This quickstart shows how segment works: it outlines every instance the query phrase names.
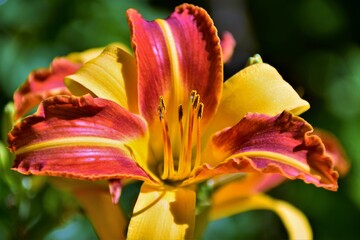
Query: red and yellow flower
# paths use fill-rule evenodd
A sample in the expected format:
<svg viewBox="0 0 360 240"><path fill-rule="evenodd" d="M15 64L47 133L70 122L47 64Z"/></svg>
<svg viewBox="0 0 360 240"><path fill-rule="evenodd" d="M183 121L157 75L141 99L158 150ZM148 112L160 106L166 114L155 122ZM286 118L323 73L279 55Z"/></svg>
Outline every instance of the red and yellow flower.
<svg viewBox="0 0 360 240"><path fill-rule="evenodd" d="M109 180L114 201L119 198L120 179L135 179L143 182L129 225L127 235L128 239L141 239L145 237L155 239L187 239L193 237L195 225L196 184L221 175L238 173L277 174L289 179L299 179L330 190L336 190L338 174L333 168L334 162L326 153L320 138L312 133L312 127L300 117L294 116L307 110L309 106L278 73L272 66L262 63L251 64L223 83L223 67L222 50L216 29L206 11L192 5L185 4L178 7L168 18L151 21L144 20L138 12L132 9L127 12L134 56L130 51L118 44L109 45L98 56L75 67L65 74L65 85L59 86L63 94L54 96L42 95L40 99L46 98L40 105L35 113L17 123L9 134L10 150L16 154L14 169L24 174L59 176L87 180ZM215 205L224 200L214 198ZM209 217L217 219L216 211ZM234 186L233 191L243 191Z"/></svg>

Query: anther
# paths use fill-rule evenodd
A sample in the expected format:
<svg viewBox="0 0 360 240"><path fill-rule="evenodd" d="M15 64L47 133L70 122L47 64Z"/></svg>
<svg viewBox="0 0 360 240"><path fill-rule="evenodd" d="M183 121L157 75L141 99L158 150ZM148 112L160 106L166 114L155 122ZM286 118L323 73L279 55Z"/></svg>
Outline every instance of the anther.
<svg viewBox="0 0 360 240"><path fill-rule="evenodd" d="M179 123L180 139L181 143L183 140L183 135L184 129L183 122L182 118L183 120L183 106L180 104L178 108L178 115Z"/></svg>
<svg viewBox="0 0 360 240"><path fill-rule="evenodd" d="M162 121L164 117L163 108L159 106L158 107L158 113L160 121Z"/></svg>
<svg viewBox="0 0 360 240"><path fill-rule="evenodd" d="M194 97L192 104L193 108L196 109L197 108L200 101L200 95L198 94L197 93Z"/></svg>
<svg viewBox="0 0 360 240"><path fill-rule="evenodd" d="M183 115L183 106L180 104L178 108L178 116L179 122L182 121Z"/></svg>
<svg viewBox="0 0 360 240"><path fill-rule="evenodd" d="M165 116L164 116L166 112L166 109L165 102L162 96L160 96L159 99L158 114L159 114L160 122L163 118L164 119Z"/></svg>
<svg viewBox="0 0 360 240"><path fill-rule="evenodd" d="M164 99L161 95L159 98L159 107L160 107L165 111L166 111L166 107Z"/></svg>
<svg viewBox="0 0 360 240"><path fill-rule="evenodd" d="M197 93L197 91L196 90L192 90L190 94L190 99L192 103L194 99L194 98Z"/></svg>
<svg viewBox="0 0 360 240"><path fill-rule="evenodd" d="M198 116L197 117L201 119L203 115L204 105L203 103L200 103L198 111Z"/></svg>

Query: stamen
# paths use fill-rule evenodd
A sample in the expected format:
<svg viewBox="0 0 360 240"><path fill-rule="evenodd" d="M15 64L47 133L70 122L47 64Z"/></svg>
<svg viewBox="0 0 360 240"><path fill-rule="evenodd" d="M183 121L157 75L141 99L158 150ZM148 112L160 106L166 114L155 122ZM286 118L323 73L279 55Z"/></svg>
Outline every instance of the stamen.
<svg viewBox="0 0 360 240"><path fill-rule="evenodd" d="M201 119L203 115L204 108L204 104L202 103L200 103L198 111L198 118L200 118Z"/></svg>
<svg viewBox="0 0 360 240"><path fill-rule="evenodd" d="M161 177L164 181L165 180L174 176L174 166L172 152L171 144L169 135L168 130L168 126L166 116L166 109L165 102L162 96L160 96L159 101L158 111L159 113L159 118L161 122L163 135L164 147L164 167L163 172Z"/></svg>
<svg viewBox="0 0 360 240"><path fill-rule="evenodd" d="M200 135L201 129L201 120L203 116L204 104L200 100L200 95L194 90L190 93L190 98L188 103L187 110L184 115L183 105L178 105L178 116L180 136L180 145L177 169L175 169L174 164L167 120L166 115L166 106L163 96L159 97L158 113L162 128L164 145L164 160L163 171L161 177L163 180L176 181L184 179L188 177L200 166L201 160L201 145L200 141L201 139ZM193 149L195 152L195 159L193 159ZM196 147L192 148L195 143ZM195 142L193 145L193 139Z"/></svg>
<svg viewBox="0 0 360 240"><path fill-rule="evenodd" d="M186 137L182 137L181 140L181 142L178 169L178 176L180 179L184 177L187 164L187 156L188 138ZM185 136L188 136L189 134L189 127L191 116L191 111L193 110L192 106L194 99L194 98L197 93L195 90L192 90L190 94L190 102L188 105L185 123Z"/></svg>
<svg viewBox="0 0 360 240"><path fill-rule="evenodd" d="M165 113L166 110L166 107L165 102L162 96L160 96L159 99L159 109L161 107Z"/></svg>
<svg viewBox="0 0 360 240"><path fill-rule="evenodd" d="M160 121L162 121L164 117L163 110L164 109L159 106L158 108L158 112Z"/></svg>
<svg viewBox="0 0 360 240"><path fill-rule="evenodd" d="M190 112L189 122L187 134L187 139L185 155L185 170L184 174L186 175L191 172L191 167L192 149L192 139L194 124L194 113L195 109L193 107Z"/></svg>
<svg viewBox="0 0 360 240"><path fill-rule="evenodd" d="M182 121L183 115L183 108L181 104L180 104L178 108L178 116L179 122Z"/></svg>
<svg viewBox="0 0 360 240"><path fill-rule="evenodd" d="M180 178L184 178L190 174L191 173L192 165L192 141L194 128L194 124L199 125L198 122L194 123L199 114L198 112L200 104L200 96L197 92L193 90L190 95L190 101L188 113L186 121L185 130L185 139L182 139L181 149L179 161L179 168L178 173Z"/></svg>
<svg viewBox="0 0 360 240"><path fill-rule="evenodd" d="M178 110L178 115L180 131L180 140L182 143L183 139L183 120L182 122L183 114L183 107L180 103Z"/></svg>
<svg viewBox="0 0 360 240"><path fill-rule="evenodd" d="M197 94L194 96L193 103L192 104L194 109L196 109L197 108L200 101L200 96L201 95Z"/></svg>
<svg viewBox="0 0 360 240"><path fill-rule="evenodd" d="M192 90L190 94L190 101L193 102L194 98L197 93L197 91L193 90Z"/></svg>
<svg viewBox="0 0 360 240"><path fill-rule="evenodd" d="M196 157L194 165L192 172L194 172L197 167L200 166L201 156L201 141L200 130L201 120L203 115L204 105L203 103L200 103L197 114L196 131L197 142L196 149Z"/></svg>

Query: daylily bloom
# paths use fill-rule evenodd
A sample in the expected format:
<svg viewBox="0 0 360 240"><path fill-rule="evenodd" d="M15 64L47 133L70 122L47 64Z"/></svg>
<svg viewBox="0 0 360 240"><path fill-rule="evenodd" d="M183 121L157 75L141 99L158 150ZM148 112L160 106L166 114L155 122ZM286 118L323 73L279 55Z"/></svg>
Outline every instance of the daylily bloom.
<svg viewBox="0 0 360 240"><path fill-rule="evenodd" d="M24 174L59 176L88 180L109 180L114 201L119 197L120 179L128 178L143 181L128 228L127 237L131 239L193 239L195 224L196 185L213 177L226 174L254 172L261 174L276 173L290 179L299 179L330 190L336 190L338 174L333 168L333 161L326 153L320 138L311 134L313 128L301 118L293 115L302 113L309 108L309 104L300 98L290 85L286 83L274 68L264 63L256 63L245 68L223 83L223 65L221 45L212 21L204 9L191 5L185 4L180 6L166 20L145 21L138 12L132 9L127 12L134 56L118 45L110 45L97 57L87 62L75 73L65 78L65 86L74 95L57 95L44 100L36 112L15 125L8 138L11 151L15 153L14 169Z"/></svg>

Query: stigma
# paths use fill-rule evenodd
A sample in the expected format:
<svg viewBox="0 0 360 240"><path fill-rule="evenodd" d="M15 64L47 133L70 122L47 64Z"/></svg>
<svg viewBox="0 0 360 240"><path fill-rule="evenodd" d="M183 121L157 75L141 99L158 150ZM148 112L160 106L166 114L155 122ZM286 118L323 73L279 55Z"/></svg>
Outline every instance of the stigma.
<svg viewBox="0 0 360 240"><path fill-rule="evenodd" d="M166 107L164 99L161 95L159 98L158 115L161 123L164 147L164 161L162 169L158 169L161 171L161 180L176 182L187 178L192 175L195 169L200 165L201 155L200 130L204 108L204 104L200 100L200 96L194 89L190 95L190 101L185 111L181 103L178 107L178 136L180 143L179 149L177 149L178 155L174 161L173 151L169 134L169 128L166 113ZM193 158L193 148L195 150L195 154Z"/></svg>

